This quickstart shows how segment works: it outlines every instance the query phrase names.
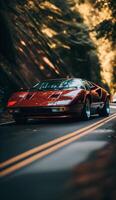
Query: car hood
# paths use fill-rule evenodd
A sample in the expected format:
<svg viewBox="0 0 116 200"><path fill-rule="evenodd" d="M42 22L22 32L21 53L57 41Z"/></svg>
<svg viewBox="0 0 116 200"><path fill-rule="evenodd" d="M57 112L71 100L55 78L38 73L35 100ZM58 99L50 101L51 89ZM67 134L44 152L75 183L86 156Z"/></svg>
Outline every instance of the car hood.
<svg viewBox="0 0 116 200"><path fill-rule="evenodd" d="M18 106L24 107L41 106L45 106L66 105L71 104L71 103L76 97L80 92L81 91L76 89L74 90L62 90L56 91L45 91L27 92L18 92L11 96L8 103L8 107L20 107ZM12 104L12 102L13 102L15 103ZM11 103L11 106L10 104Z"/></svg>

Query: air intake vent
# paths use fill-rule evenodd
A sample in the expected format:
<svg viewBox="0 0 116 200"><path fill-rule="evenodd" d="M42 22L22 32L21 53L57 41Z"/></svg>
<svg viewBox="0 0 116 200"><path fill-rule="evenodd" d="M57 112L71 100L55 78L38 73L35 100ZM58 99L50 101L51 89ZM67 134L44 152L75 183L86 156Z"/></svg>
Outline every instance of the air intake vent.
<svg viewBox="0 0 116 200"><path fill-rule="evenodd" d="M54 94L50 96L52 97L50 98L58 98L60 94Z"/></svg>
<svg viewBox="0 0 116 200"><path fill-rule="evenodd" d="M34 94L28 94L26 97L26 99L30 99L33 95Z"/></svg>

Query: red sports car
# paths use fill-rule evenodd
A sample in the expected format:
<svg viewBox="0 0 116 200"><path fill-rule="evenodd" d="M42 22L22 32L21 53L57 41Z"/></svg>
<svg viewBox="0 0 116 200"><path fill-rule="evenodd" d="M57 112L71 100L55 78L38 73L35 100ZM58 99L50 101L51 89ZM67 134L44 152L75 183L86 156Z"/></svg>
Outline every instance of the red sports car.
<svg viewBox="0 0 116 200"><path fill-rule="evenodd" d="M37 83L34 87L27 91L20 91L13 94L9 100L7 106L9 111L12 115L14 119L17 123L22 123L26 122L29 118L47 118L70 117L74 116L75 117L79 117L85 120L88 120L92 114L98 113L101 116L108 116L110 112L109 102L110 100L110 96L108 92L99 86L89 81L77 78L72 78L68 79L56 79L41 81Z"/></svg>

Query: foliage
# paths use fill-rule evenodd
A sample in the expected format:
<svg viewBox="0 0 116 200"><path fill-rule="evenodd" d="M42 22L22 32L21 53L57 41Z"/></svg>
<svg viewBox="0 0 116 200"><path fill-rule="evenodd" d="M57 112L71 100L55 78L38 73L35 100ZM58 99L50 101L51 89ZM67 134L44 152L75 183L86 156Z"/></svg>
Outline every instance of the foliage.
<svg viewBox="0 0 116 200"><path fill-rule="evenodd" d="M3 31L1 41L6 41L5 49L1 48L0 51L1 57L0 64L7 77L14 82L17 88L22 87L29 87L36 83L39 80L47 78L52 78L72 76L85 78L96 82L100 82L100 66L98 57L96 52L96 48L89 36L88 27L84 24L82 16L79 14L75 8L75 1L67 0L62 1L62 0L17 0L9 1L11 0L2 0L4 6L4 12L0 12L2 19L0 24L3 28ZM7 80L6 82L0 81L0 85L7 84ZM2 75L1 73L0 78L2 80ZM10 51L8 47L12 47ZM14 87L12 86L12 87L14 91Z"/></svg>
<svg viewBox="0 0 116 200"><path fill-rule="evenodd" d="M108 19L103 20L99 25L95 27L96 33L97 31L97 36L98 38L103 37L108 38L111 42L112 40L113 45L115 44L116 40L116 23L115 19L116 13L116 1L114 0L100 0L102 1L97 0L95 1L90 1L92 2L94 7L100 10L103 8L108 7L110 9L111 13L111 18L107 20Z"/></svg>
<svg viewBox="0 0 116 200"><path fill-rule="evenodd" d="M116 24L113 24L110 18L109 20L105 19L107 20L102 21L100 24L95 27L95 29L97 33L97 38L105 37L106 38L113 42L114 42L115 45L116 39Z"/></svg>
<svg viewBox="0 0 116 200"><path fill-rule="evenodd" d="M115 47L116 41L116 19L115 21L116 13L116 1L114 0L104 0L98 1L98 0L94 2L95 9L96 8L101 9L105 7L108 7L111 12L111 17L110 19L106 19L100 22L102 23L98 24L95 28L96 33L97 31L97 38L99 38L103 37L109 40L112 44L112 50L113 48L115 52L116 45ZM113 63L112 61L112 72L113 70L112 76L112 80L111 87L115 93L116 89L116 61L115 59Z"/></svg>

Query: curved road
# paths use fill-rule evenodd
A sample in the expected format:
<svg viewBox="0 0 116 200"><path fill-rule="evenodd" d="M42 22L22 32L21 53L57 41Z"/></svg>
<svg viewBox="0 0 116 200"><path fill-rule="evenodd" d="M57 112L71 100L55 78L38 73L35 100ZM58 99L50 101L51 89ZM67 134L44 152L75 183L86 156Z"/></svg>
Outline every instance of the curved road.
<svg viewBox="0 0 116 200"><path fill-rule="evenodd" d="M0 165L1 169L0 188L2 188L2 199L34 199L57 200L88 199L95 199L96 195L98 200L102 197L105 198L106 192L102 192L109 186L104 185L104 181L107 180L111 181L109 193L106 195L114 195L112 187L115 176L114 172L110 170L111 166L106 163L115 162L112 157L113 155L113 148L112 150L116 134L116 105L111 104L111 115L107 118L101 118L97 116L93 116L91 120L85 122L73 120L69 120L37 121L31 121L25 125L16 125L15 123L0 125ZM107 160L110 153L111 161ZM100 188L97 186L103 182ZM109 176L110 171L114 173ZM103 173L109 171L105 174Z"/></svg>

